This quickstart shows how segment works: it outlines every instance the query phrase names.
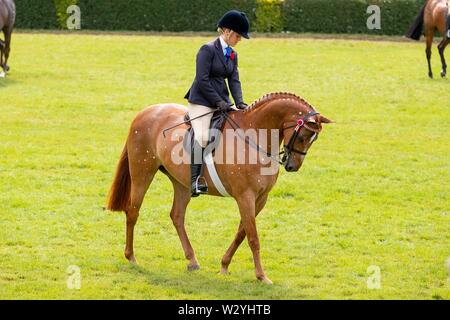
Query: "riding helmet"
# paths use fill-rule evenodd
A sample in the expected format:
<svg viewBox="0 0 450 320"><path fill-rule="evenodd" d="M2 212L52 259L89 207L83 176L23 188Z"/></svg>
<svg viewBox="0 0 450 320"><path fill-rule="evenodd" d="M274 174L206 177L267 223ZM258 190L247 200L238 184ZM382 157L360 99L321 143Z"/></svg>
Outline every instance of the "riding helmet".
<svg viewBox="0 0 450 320"><path fill-rule="evenodd" d="M231 10L226 13L218 22L218 27L223 28L227 28L232 30L236 32L246 39L250 38L249 34L248 34L250 26L249 21L245 13L235 10Z"/></svg>

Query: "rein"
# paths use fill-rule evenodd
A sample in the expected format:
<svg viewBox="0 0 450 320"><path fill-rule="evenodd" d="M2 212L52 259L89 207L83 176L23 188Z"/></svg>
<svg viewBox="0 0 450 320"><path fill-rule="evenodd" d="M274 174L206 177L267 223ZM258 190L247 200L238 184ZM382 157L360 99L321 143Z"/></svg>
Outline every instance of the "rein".
<svg viewBox="0 0 450 320"><path fill-rule="evenodd" d="M279 156L285 152L283 151L278 154L278 158L277 158L270 153L268 152L259 145L254 142L247 137L244 138L238 134L241 139L245 141L244 142L248 144L254 148L259 152L263 153L264 154L268 157L282 165L285 163L279 160ZM226 121L228 121L233 129L237 132L240 132L235 130L240 129L239 125L231 118L226 113L225 115Z"/></svg>
<svg viewBox="0 0 450 320"><path fill-rule="evenodd" d="M296 125L286 127L282 129L282 132L287 129L294 128L295 126L294 133L289 140L288 144L283 146L284 150L278 153L278 159L273 155L251 140L247 137L243 138L240 134L239 137L245 141L248 144L253 147L259 152L263 153L268 157L277 162L281 165L285 165L289 159L292 153L297 153L306 156L307 152L296 150L293 146L301 130L309 118L320 113L315 111L312 111L297 121ZM240 129L239 125L230 117L225 112L226 121L228 121L234 130ZM282 154L283 156L280 161L279 158ZM315 138L315 140L317 139L317 132Z"/></svg>
<svg viewBox="0 0 450 320"><path fill-rule="evenodd" d="M242 137L236 129L240 129L239 125L225 112L222 111L226 121L228 121L232 128L237 132L239 137L246 143L257 150L257 151L262 153L266 156L277 162L281 165L285 165L288 161L292 153L296 153L305 156L307 155L307 152L302 151L294 149L294 144L301 130L304 126L308 119L321 113L314 111L310 112L298 120L295 125L289 126L285 128L282 128L282 132L287 129L294 128L294 133L291 137L287 145L283 145L284 150L280 152L275 156L247 137ZM165 132L183 124L185 124L209 114L216 112L216 110L213 110L192 119L187 120L170 127L163 130L163 135L165 138ZM318 137L316 132L314 142ZM281 155L283 155L282 160L279 159Z"/></svg>
<svg viewBox="0 0 450 320"><path fill-rule="evenodd" d="M194 118L190 119L190 118L184 121L173 126L167 128L163 130L163 134L164 138L166 137L165 135L166 131L170 130L183 124L185 124L197 119L203 117L207 115L215 112L217 110L212 110L212 111L202 114Z"/></svg>

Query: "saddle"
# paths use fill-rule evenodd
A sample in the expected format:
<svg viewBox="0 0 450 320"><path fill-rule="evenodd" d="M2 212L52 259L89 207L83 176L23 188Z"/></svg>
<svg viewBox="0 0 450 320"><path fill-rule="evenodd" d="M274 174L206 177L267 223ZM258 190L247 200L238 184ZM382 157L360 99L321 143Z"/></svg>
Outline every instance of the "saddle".
<svg viewBox="0 0 450 320"><path fill-rule="evenodd" d="M220 111L216 111L213 115L211 121L210 128L210 135L208 141L207 146L218 142L216 135L211 134L212 133L222 132L226 121L227 115ZM184 138L183 143L184 150L190 155L194 141L194 132L192 126L190 122L190 118L188 113L185 113L184 120L189 126ZM214 151L215 145L212 151Z"/></svg>

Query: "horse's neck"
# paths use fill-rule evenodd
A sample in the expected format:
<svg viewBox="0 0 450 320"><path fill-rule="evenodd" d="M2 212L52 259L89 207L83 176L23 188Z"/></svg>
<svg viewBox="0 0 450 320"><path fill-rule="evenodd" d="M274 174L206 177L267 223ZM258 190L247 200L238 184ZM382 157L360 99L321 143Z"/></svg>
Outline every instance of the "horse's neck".
<svg viewBox="0 0 450 320"><path fill-rule="evenodd" d="M299 102L292 99L280 99L271 101L247 113L244 117L243 122L250 127L254 128L273 129L277 129L282 130L285 123L291 121L295 122L303 115L309 112L308 108Z"/></svg>

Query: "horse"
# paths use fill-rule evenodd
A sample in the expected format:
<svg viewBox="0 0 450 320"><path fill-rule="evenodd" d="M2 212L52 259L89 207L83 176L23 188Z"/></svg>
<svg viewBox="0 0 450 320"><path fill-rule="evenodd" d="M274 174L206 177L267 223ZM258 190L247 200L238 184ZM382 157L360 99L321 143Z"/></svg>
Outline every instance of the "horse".
<svg viewBox="0 0 450 320"><path fill-rule="evenodd" d="M11 35L14 27L16 12L15 4L13 0L0 0L0 30L3 30L5 40L3 42L0 38L0 66L3 70L3 75L9 71L9 67L7 63L9 58L11 41Z"/></svg>
<svg viewBox="0 0 450 320"><path fill-rule="evenodd" d="M230 263L235 252L246 236L253 255L256 279L268 284L272 283L263 270L260 257L260 245L255 218L265 206L270 190L275 186L281 163L288 172L295 172L299 170L309 149L321 131L323 123L333 122L320 114L304 99L294 94L278 92L265 95L243 111L232 111L227 114L227 120L223 126L223 132L246 132L253 129L259 133L264 132L268 135L258 143L250 136L236 137L225 135L221 137L215 149L214 158L218 176L231 197L237 202L240 214L240 223L235 237L221 261L221 274L227 274ZM189 126L183 120L187 111L185 106L177 104L160 104L148 107L137 114L130 127L129 133L118 164L115 175L107 200L106 208L111 211L124 211L126 216L126 235L125 256L131 263L136 264L133 245L134 229L144 197L156 173L160 171L168 177L174 187L173 204L170 214L171 219L180 239L185 256L188 261L187 270L196 270L200 267L184 226L186 208L191 198L190 163L177 163L173 159L174 150L186 139ZM250 164L236 163L236 158L240 154L235 154L232 160L221 164L217 160L225 146L227 152L237 151L247 157L252 151L258 153L266 161ZM221 194L212 182L210 172L205 170L204 176L209 187L208 195L221 196ZM172 137L166 136L163 131L177 124L181 124L176 134L172 131ZM282 153L278 153L282 141L286 142ZM268 174L262 171L272 166L272 172ZM266 145L272 141L266 149L262 147L261 141ZM279 156L284 153L283 159L279 162Z"/></svg>
<svg viewBox="0 0 450 320"><path fill-rule="evenodd" d="M441 77L446 77L447 66L444 55L445 48L450 43L450 35L448 34L449 22L449 7L447 1L449 0L426 0L426 1L420 12L410 27L406 34L406 37L416 40L420 40L423 29L426 37L426 55L428 63L428 74L430 78L433 78L433 73L431 67L431 49L436 29L440 32L443 37L442 41L439 43L438 48L442 64Z"/></svg>

